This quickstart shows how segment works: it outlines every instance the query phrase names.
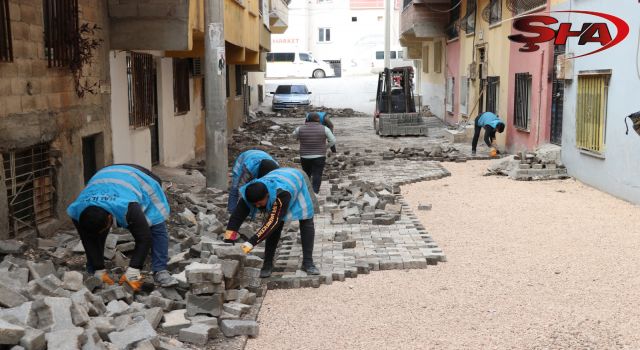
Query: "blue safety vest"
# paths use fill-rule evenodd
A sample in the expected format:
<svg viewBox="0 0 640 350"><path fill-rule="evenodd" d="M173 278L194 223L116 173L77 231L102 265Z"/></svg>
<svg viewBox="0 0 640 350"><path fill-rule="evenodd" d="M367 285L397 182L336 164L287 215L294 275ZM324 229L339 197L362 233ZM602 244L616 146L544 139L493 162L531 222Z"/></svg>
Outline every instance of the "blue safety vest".
<svg viewBox="0 0 640 350"><path fill-rule="evenodd" d="M240 154L237 158L232 169L232 179L229 195L227 208L230 213L234 211L239 199L238 191L241 186L250 181L258 177L260 163L264 160L270 160L278 164L268 153L260 150L249 150Z"/></svg>
<svg viewBox="0 0 640 350"><path fill-rule="evenodd" d="M140 205L150 226L162 223L169 218L170 207L159 183L143 172L133 167L122 165L115 165L106 167L98 171L90 180L85 188L67 209L67 214L73 219L78 221L82 212L89 206L97 206L107 211L114 216L118 226L126 228L128 224L126 219L129 203L135 202Z"/></svg>
<svg viewBox="0 0 640 350"><path fill-rule="evenodd" d="M314 112L317 113L319 115L320 119L320 123L321 125L325 125L325 118L326 112ZM306 113L305 121L310 121L309 118L309 114L311 113Z"/></svg>
<svg viewBox="0 0 640 350"><path fill-rule="evenodd" d="M495 129L495 127L496 129L498 124L503 123L496 114L495 114L491 112L485 112L479 117L478 122L478 126L481 127L488 125Z"/></svg>
<svg viewBox="0 0 640 350"><path fill-rule="evenodd" d="M257 209L253 203L249 203L246 199L246 187L256 182L261 182L266 186L269 196L266 208L270 209L275 201L279 190L289 192L291 196L287 213L284 218L285 222L297 220L304 220L313 218L316 204L315 195L310 189L310 184L308 179L302 171L292 168L281 168L273 171L259 179L255 179L240 188L240 192L243 198L251 210L253 216Z"/></svg>

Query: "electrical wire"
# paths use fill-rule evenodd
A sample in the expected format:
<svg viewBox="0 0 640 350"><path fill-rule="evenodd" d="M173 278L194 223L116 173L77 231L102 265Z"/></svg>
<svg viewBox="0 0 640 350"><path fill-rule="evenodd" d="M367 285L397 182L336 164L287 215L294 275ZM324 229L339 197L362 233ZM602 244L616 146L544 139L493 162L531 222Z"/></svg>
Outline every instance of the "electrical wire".
<svg viewBox="0 0 640 350"><path fill-rule="evenodd" d="M426 7L430 10L436 12L447 13L452 11L458 7L459 7L462 1L463 0L459 0L457 4L451 8L447 10L439 10L432 7L428 5Z"/></svg>

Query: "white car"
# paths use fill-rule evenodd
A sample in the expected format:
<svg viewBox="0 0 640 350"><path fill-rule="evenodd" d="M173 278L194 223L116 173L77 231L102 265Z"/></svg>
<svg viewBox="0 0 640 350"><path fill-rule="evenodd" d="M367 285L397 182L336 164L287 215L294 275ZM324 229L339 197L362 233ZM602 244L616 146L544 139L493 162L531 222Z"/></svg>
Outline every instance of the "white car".
<svg viewBox="0 0 640 350"><path fill-rule="evenodd" d="M270 92L273 94L272 107L273 111L310 105L310 92L305 85L279 85L274 92Z"/></svg>
<svg viewBox="0 0 640 350"><path fill-rule="evenodd" d="M272 52L267 54L267 58L266 77L271 78L281 78L290 77L311 78L309 77L318 78L331 77L335 76L334 69L327 63L322 61L318 62L310 53L294 52Z"/></svg>

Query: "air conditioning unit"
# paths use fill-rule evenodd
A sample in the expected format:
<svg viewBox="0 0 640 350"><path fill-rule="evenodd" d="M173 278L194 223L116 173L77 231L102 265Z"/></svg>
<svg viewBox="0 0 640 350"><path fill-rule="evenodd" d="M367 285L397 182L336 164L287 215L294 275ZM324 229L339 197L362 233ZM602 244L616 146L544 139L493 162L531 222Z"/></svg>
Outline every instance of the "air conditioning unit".
<svg viewBox="0 0 640 350"><path fill-rule="evenodd" d="M556 79L565 80L573 80L573 60L570 58L574 56L572 53L558 55L557 60L555 73Z"/></svg>
<svg viewBox="0 0 640 350"><path fill-rule="evenodd" d="M191 61L191 75L195 77L204 75L204 73L202 69L202 59L200 58L192 58Z"/></svg>
<svg viewBox="0 0 640 350"><path fill-rule="evenodd" d="M477 78L478 72L478 68L477 61L476 63L475 61L470 64L469 63L467 75L470 78L468 79L474 80Z"/></svg>

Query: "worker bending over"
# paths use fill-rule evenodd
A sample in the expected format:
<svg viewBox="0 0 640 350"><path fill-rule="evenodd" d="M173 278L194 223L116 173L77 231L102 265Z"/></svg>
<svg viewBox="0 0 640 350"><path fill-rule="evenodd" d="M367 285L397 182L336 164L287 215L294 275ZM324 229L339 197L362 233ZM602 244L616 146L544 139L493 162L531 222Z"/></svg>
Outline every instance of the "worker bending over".
<svg viewBox="0 0 640 350"><path fill-rule="evenodd" d="M490 155L494 156L498 153L495 142L496 138L496 131L500 133L504 132L505 126L504 122L495 114L491 112L485 112L478 116L475 120L474 136L472 142L472 155L475 155L478 141L481 129L484 129L484 141L491 150Z"/></svg>
<svg viewBox="0 0 640 350"><path fill-rule="evenodd" d="M260 178L267 174L271 171L279 168L279 164L267 153L261 150L247 150L239 155L234 163L231 176L231 186L229 191L228 206L227 208L229 213L233 213L240 199L239 189L245 184L256 178Z"/></svg>

